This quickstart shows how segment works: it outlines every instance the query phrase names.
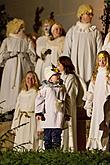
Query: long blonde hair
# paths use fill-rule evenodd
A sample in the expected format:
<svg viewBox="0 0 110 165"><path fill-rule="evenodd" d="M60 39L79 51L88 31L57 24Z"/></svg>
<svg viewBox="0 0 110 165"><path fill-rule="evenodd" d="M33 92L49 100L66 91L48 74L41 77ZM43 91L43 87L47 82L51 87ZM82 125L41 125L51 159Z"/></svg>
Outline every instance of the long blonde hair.
<svg viewBox="0 0 110 165"><path fill-rule="evenodd" d="M35 79L35 83L33 87L35 89L37 90L35 91L38 91L40 84L40 82L37 75L34 71L28 71L22 81L20 90L24 90L27 91L28 89L26 83L26 78L29 73L32 73L33 74Z"/></svg>
<svg viewBox="0 0 110 165"><path fill-rule="evenodd" d="M106 75L107 79L110 79L109 77L110 73L110 56L108 52L104 50L105 51L101 51L97 54L96 63L92 76L92 81L96 82L94 81L96 81L96 77L98 72L99 64L99 60L101 54L106 60L106 67L105 65L106 69Z"/></svg>

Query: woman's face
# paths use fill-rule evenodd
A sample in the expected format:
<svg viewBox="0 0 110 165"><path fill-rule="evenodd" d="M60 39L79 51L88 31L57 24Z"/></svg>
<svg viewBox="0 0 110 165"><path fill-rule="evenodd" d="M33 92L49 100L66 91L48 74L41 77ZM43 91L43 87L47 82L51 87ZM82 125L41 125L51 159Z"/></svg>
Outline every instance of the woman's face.
<svg viewBox="0 0 110 165"><path fill-rule="evenodd" d="M58 25L54 25L54 27L52 27L52 31L51 31L54 38L54 39L60 37L62 33L62 30L60 26Z"/></svg>
<svg viewBox="0 0 110 165"><path fill-rule="evenodd" d="M35 84L35 77L32 73L28 73L26 77L26 81L25 79L28 90L34 86Z"/></svg>
<svg viewBox="0 0 110 165"><path fill-rule="evenodd" d="M64 66L58 61L57 69L58 68L60 72L61 74L64 70Z"/></svg>
<svg viewBox="0 0 110 165"><path fill-rule="evenodd" d="M105 67L107 63L107 61L105 57L101 58L99 58L98 61L100 67Z"/></svg>

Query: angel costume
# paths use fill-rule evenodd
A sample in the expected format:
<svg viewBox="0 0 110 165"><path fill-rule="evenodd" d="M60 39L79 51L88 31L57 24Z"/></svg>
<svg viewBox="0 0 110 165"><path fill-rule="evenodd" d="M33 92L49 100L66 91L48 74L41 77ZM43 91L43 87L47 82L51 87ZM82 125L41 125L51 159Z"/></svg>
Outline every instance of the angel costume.
<svg viewBox="0 0 110 165"><path fill-rule="evenodd" d="M69 56L71 59L75 67L76 72L82 77L85 82L87 82L90 80L92 73L94 65L95 65L96 55L101 49L102 47L102 37L100 33L97 29L96 26L91 25L91 23L89 23L85 24L78 21L75 26L72 26L69 30L66 35L64 47L63 55Z"/></svg>
<svg viewBox="0 0 110 165"><path fill-rule="evenodd" d="M56 65L57 63L57 61L59 57L62 53L64 44L64 41L65 37L63 36L57 38L53 40L51 40L46 36L42 37L40 37L37 42L37 53L40 58L37 61L37 63L35 67L35 71L37 74L40 80L40 81L44 80L44 70L46 67L51 65L52 64ZM46 52L47 50L47 54Z"/></svg>
<svg viewBox="0 0 110 165"><path fill-rule="evenodd" d="M88 149L105 149L106 147L107 146L102 146L101 140L103 132L102 130L99 130L99 126L100 124L104 119L104 112L103 107L107 97L110 93L110 85L108 81L107 82L106 73L106 68L99 67L98 72L95 83L92 82L94 81L91 81L89 87L88 92L92 94L93 96L93 107L91 120L90 127L89 136L86 147ZM87 101L86 100L85 109L88 110L90 108L87 103ZM88 101L88 98L87 99Z"/></svg>
<svg viewBox="0 0 110 165"><path fill-rule="evenodd" d="M35 108L35 99L37 95L37 93L35 89L31 88L31 89L27 91L23 90L22 90L18 96L17 100L16 107L12 124L11 129L14 129L15 134L14 147L19 150L23 150L23 148L28 150L32 149L36 149L35 138L36 140L35 135L36 128L35 117L35 112L34 114Z"/></svg>
<svg viewBox="0 0 110 165"><path fill-rule="evenodd" d="M1 84L0 98L0 102L4 101L3 102L0 106L4 109L1 109L1 113L3 113L14 110L15 108L16 100L18 95L21 82L21 81L26 73L28 72L26 71L34 70L33 60L36 59L36 55L34 51L34 49L31 42L30 43L25 35L21 36L17 36L16 34L9 34L9 37L5 38L2 43L0 50L0 63L1 65L5 64L4 66Z"/></svg>
<svg viewBox="0 0 110 165"><path fill-rule="evenodd" d="M103 47L102 45L102 50L106 50L110 55L110 31L106 36L104 42Z"/></svg>

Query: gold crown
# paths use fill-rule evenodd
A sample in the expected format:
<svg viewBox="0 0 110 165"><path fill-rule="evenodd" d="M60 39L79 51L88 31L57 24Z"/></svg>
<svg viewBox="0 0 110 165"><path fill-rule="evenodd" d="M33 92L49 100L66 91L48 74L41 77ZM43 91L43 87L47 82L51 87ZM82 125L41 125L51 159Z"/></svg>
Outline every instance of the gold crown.
<svg viewBox="0 0 110 165"><path fill-rule="evenodd" d="M100 58L104 58L105 57L103 53L101 53L97 56Z"/></svg>

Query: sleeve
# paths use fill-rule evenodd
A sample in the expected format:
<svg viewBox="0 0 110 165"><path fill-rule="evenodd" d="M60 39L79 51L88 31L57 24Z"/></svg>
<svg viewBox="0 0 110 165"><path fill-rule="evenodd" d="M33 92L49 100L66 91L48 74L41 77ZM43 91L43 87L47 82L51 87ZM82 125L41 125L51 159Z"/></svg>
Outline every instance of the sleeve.
<svg viewBox="0 0 110 165"><path fill-rule="evenodd" d="M97 49L97 53L101 51L102 49L102 36L100 32L101 31L97 31L97 37L96 41Z"/></svg>
<svg viewBox="0 0 110 165"><path fill-rule="evenodd" d="M20 107L20 95L19 93L17 100L15 108L14 117L12 123L11 129L12 129L18 126L19 125L19 121Z"/></svg>
<svg viewBox="0 0 110 165"><path fill-rule="evenodd" d="M66 93L65 100L65 115L71 116L71 104L70 95L69 97L68 93Z"/></svg>
<svg viewBox="0 0 110 165"><path fill-rule="evenodd" d="M94 85L92 81L91 81L89 85L88 92L87 90L86 97L86 101L84 107L84 108L86 111L88 117L91 117L92 113L93 105L93 101L94 93L93 95L94 91Z"/></svg>
<svg viewBox="0 0 110 165"><path fill-rule="evenodd" d="M41 57L41 56L42 46L41 48L39 41L39 37L36 41L36 52L39 57Z"/></svg>
<svg viewBox="0 0 110 165"><path fill-rule="evenodd" d="M74 95L75 101L78 93L78 84L76 78L75 80L75 76L74 78L70 79L67 84L67 91L71 99L72 98L73 98Z"/></svg>
<svg viewBox="0 0 110 165"><path fill-rule="evenodd" d="M28 51L27 51L29 55L31 61L34 65L35 66L36 65L37 57L33 44L31 40L29 41L27 42L29 42L28 45Z"/></svg>
<svg viewBox="0 0 110 165"><path fill-rule="evenodd" d="M67 56L69 56L71 59L71 54L72 44L73 40L72 42L73 38L73 28L70 28L66 35L64 44L63 53L62 55Z"/></svg>
<svg viewBox="0 0 110 165"><path fill-rule="evenodd" d="M44 114L45 112L45 99L46 91L44 87L43 89L41 89L39 90L35 100L35 114Z"/></svg>
<svg viewBox="0 0 110 165"><path fill-rule="evenodd" d="M102 47L102 50L106 50L109 54L110 52L110 33L108 33L105 38L104 43Z"/></svg>
<svg viewBox="0 0 110 165"><path fill-rule="evenodd" d="M9 52L7 50L7 39L4 39L1 45L0 50L0 65L4 65L5 62L10 56Z"/></svg>

